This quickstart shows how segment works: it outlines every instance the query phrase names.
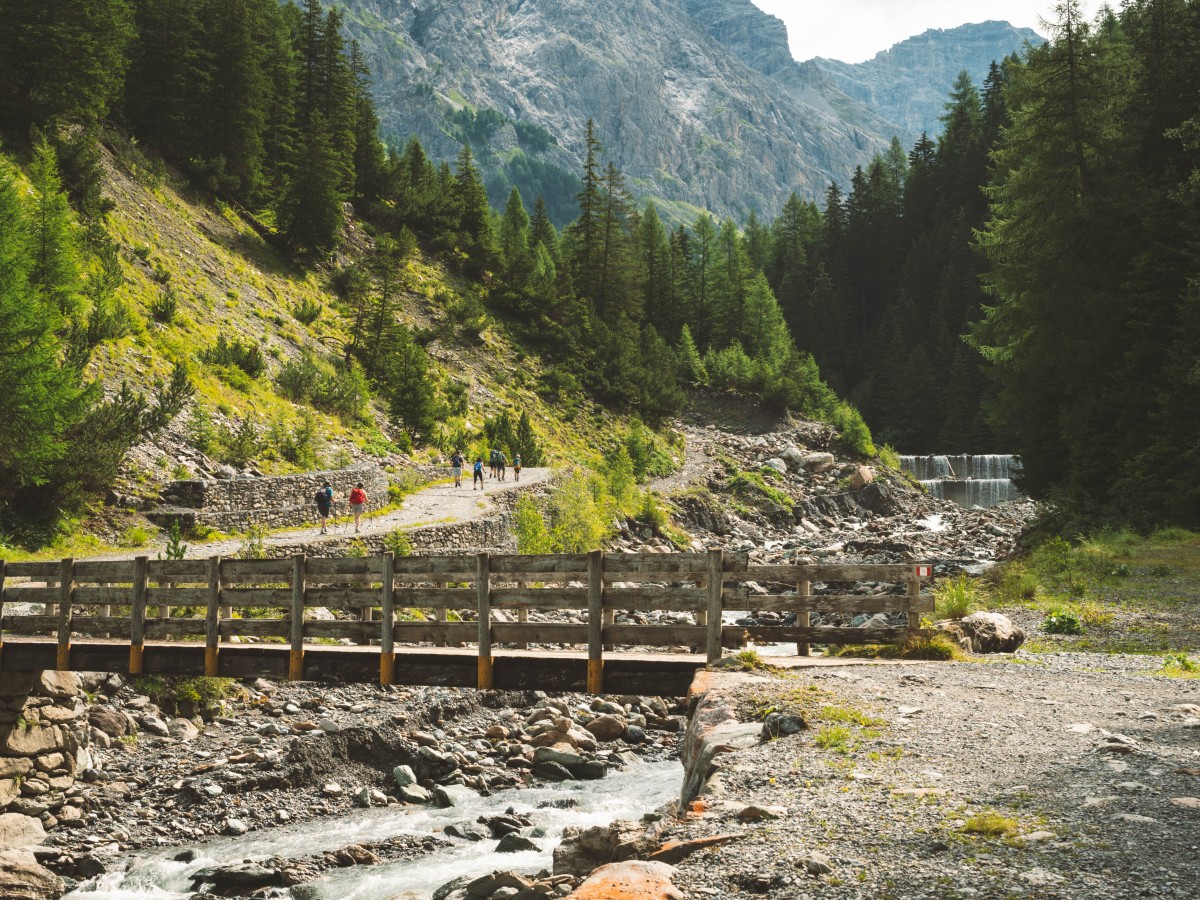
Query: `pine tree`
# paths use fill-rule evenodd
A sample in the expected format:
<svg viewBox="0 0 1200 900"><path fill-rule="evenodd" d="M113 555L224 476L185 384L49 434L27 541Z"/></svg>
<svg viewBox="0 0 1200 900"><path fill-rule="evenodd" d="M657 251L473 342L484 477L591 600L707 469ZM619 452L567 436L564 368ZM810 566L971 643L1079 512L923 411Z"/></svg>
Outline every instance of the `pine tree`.
<svg viewBox="0 0 1200 900"><path fill-rule="evenodd" d="M471 269L477 275L481 274L493 265L495 254L492 215L484 185L474 161L470 145L463 144L455 164L454 195L459 215L459 227L463 242L462 248L467 254Z"/></svg>
<svg viewBox="0 0 1200 900"><path fill-rule="evenodd" d="M28 282L62 313L69 315L81 313L81 262L77 231L59 175L55 151L44 136L38 135L29 174L33 190L33 203L28 218L32 255Z"/></svg>
<svg viewBox="0 0 1200 900"><path fill-rule="evenodd" d="M507 202L499 233L499 248L503 281L510 289L519 290L524 288L532 273L534 261L530 248L530 221L525 209L518 189L513 187Z"/></svg>
<svg viewBox="0 0 1200 900"><path fill-rule="evenodd" d="M595 133L594 121L588 119L585 142L586 151L581 189L577 196L579 216L566 231L574 249L570 252L572 277L576 288L582 298L594 304L602 293L603 266L602 261L602 221L603 209L602 186L603 177L599 162L600 144Z"/></svg>

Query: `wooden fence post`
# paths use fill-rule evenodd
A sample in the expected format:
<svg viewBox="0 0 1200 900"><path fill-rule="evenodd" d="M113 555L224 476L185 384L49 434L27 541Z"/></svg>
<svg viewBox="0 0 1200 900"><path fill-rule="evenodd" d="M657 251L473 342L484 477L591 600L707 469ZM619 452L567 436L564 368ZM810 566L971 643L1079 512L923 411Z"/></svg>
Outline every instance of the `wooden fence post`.
<svg viewBox="0 0 1200 900"><path fill-rule="evenodd" d="M143 674L143 661L146 605L149 582L149 556L140 556L135 558L132 599L130 618L130 653L129 674L134 675Z"/></svg>
<svg viewBox="0 0 1200 900"><path fill-rule="evenodd" d="M380 684L386 686L394 684L395 671L394 634L395 618L394 595L395 570L394 555L393 551L386 551L383 555L381 614L380 667Z"/></svg>
<svg viewBox="0 0 1200 900"><path fill-rule="evenodd" d="M6 560L0 560L0 661L2 661L3 655L3 634L4 614L5 594L6 564Z"/></svg>
<svg viewBox="0 0 1200 900"><path fill-rule="evenodd" d="M61 671L69 671L70 648L70 636L75 584L74 577L74 558L64 558L61 563L59 582L60 599L58 612L56 670Z"/></svg>
<svg viewBox="0 0 1200 900"><path fill-rule="evenodd" d="M588 638L587 693L598 694L603 692L603 580L603 550L595 550L588 553Z"/></svg>
<svg viewBox="0 0 1200 900"><path fill-rule="evenodd" d="M723 605L724 574L723 569L723 551L719 548L708 550L707 570L708 605L707 610L707 663L710 665L720 661L722 654Z"/></svg>
<svg viewBox="0 0 1200 900"><path fill-rule="evenodd" d="M522 605L517 610L517 621L521 624L526 624L529 620L529 611L527 606ZM515 645L515 649L524 650L528 649L528 641L518 641ZM518 580L517 585L518 589L523 591L527 589L527 582Z"/></svg>
<svg viewBox="0 0 1200 900"><path fill-rule="evenodd" d="M435 607L433 610L433 617L435 622L444 623L447 621L447 609L443 607ZM434 581L434 589L441 590L447 588L447 581ZM434 642L435 646L447 646L450 642L440 637Z"/></svg>
<svg viewBox="0 0 1200 900"><path fill-rule="evenodd" d="M910 570L910 574L907 580L907 593L911 601L920 595L921 591L921 579L916 567ZM906 616L907 620L908 638L911 639L913 635L912 633L920 629L920 613L915 611L910 608L907 612Z"/></svg>
<svg viewBox="0 0 1200 900"><path fill-rule="evenodd" d="M211 556L208 561L208 590L205 627L206 642L205 659L205 675L211 677L216 677L219 672L219 662L220 622L219 614L222 590L221 573L221 556Z"/></svg>
<svg viewBox="0 0 1200 900"><path fill-rule="evenodd" d="M797 595L803 606L797 613L797 626L805 628L811 628L811 611L808 606L808 602L811 596L811 580L797 580ZM809 643L797 643L797 654L801 656L809 656L811 652L811 647Z"/></svg>
<svg viewBox="0 0 1200 900"><path fill-rule="evenodd" d="M490 589L490 555L486 552L477 554L476 581L478 620L478 674L477 685L479 689L491 689L493 685L493 661L491 652Z"/></svg>
<svg viewBox="0 0 1200 900"><path fill-rule="evenodd" d="M292 681L303 680L303 658L305 580L306 558L304 554L297 554L293 559L290 639L289 672L288 678Z"/></svg>

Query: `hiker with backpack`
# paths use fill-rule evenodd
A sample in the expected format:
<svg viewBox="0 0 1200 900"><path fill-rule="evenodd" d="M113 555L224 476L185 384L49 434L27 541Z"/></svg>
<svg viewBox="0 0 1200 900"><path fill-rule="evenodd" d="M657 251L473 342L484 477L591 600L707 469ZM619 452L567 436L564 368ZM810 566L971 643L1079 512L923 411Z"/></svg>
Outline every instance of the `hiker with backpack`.
<svg viewBox="0 0 1200 900"><path fill-rule="evenodd" d="M454 485L457 489L461 487L461 482L464 459L460 451L456 449L451 458L452 475L454 481Z"/></svg>
<svg viewBox="0 0 1200 900"><path fill-rule="evenodd" d="M317 509L320 526L320 534L327 534L327 521L329 517L333 503L333 492L329 482L325 481L320 489L318 489L314 497Z"/></svg>
<svg viewBox="0 0 1200 900"><path fill-rule="evenodd" d="M484 489L484 478L482 456L476 458L476 460L473 466L473 491L476 489L475 486L478 482L480 491Z"/></svg>
<svg viewBox="0 0 1200 900"><path fill-rule="evenodd" d="M514 473L514 480L519 482L522 465L520 453L514 455L513 465Z"/></svg>
<svg viewBox="0 0 1200 900"><path fill-rule="evenodd" d="M364 489L363 482L358 482L355 488L350 491L348 498L354 518L355 532L358 533L360 529L360 522L367 500L367 495Z"/></svg>
<svg viewBox="0 0 1200 900"><path fill-rule="evenodd" d="M506 480L507 457L502 450L497 452L497 458L499 478L502 481Z"/></svg>

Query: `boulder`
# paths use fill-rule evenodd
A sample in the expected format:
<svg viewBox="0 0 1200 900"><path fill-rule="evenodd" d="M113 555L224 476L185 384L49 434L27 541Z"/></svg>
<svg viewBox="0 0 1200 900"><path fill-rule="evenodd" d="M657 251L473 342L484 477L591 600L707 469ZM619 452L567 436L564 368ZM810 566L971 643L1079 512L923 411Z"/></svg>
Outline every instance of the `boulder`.
<svg viewBox="0 0 1200 900"><path fill-rule="evenodd" d="M643 900L650 897L659 900L683 900L686 895L672 885L674 867L658 862L629 861L604 865L592 873L576 890L569 894L567 900Z"/></svg>
<svg viewBox="0 0 1200 900"><path fill-rule="evenodd" d="M56 750L63 746L63 738L61 730L56 726L37 726L29 727L19 724L8 726L0 726L0 753L18 756L34 756Z"/></svg>
<svg viewBox="0 0 1200 900"><path fill-rule="evenodd" d="M788 470L786 463L781 458L770 458L763 462L763 466L773 470L781 475L786 475Z"/></svg>
<svg viewBox="0 0 1200 900"><path fill-rule="evenodd" d="M817 473L824 472L834 467L836 460L832 453L824 452L812 452L804 455L801 464L807 471Z"/></svg>
<svg viewBox="0 0 1200 900"><path fill-rule="evenodd" d="M79 675L73 672L45 670L40 673L37 691L44 696L55 698L69 698L79 696L82 692L82 682Z"/></svg>
<svg viewBox="0 0 1200 900"><path fill-rule="evenodd" d="M401 788L416 784L418 780L412 768L407 765L401 765L393 768L393 777L398 787Z"/></svg>
<svg viewBox="0 0 1200 900"><path fill-rule="evenodd" d="M857 465L850 478L850 488L854 491L861 491L875 480L875 473L872 468L862 465Z"/></svg>
<svg viewBox="0 0 1200 900"><path fill-rule="evenodd" d="M533 852L540 852L541 848L531 840L515 833L510 833L501 838L496 847L496 852L501 853L512 853L532 851Z"/></svg>
<svg viewBox="0 0 1200 900"><path fill-rule="evenodd" d="M961 647L969 652L985 654L990 653L1013 652L1019 648L1024 641L1026 636L1024 631L1005 616L994 612L976 612L962 619L939 622L937 627L955 639Z"/></svg>
<svg viewBox="0 0 1200 900"><path fill-rule="evenodd" d="M118 738L126 735L129 731L130 724L127 716L121 712L110 707L102 705L98 705L91 708L88 714L88 722L93 727L112 738Z"/></svg>
<svg viewBox="0 0 1200 900"><path fill-rule="evenodd" d="M792 469L800 469L804 464L805 454L795 446L789 445L780 454L780 458Z"/></svg>
<svg viewBox="0 0 1200 900"><path fill-rule="evenodd" d="M433 794L439 807L460 807L469 804L478 799L479 795L471 789L461 785L435 786Z"/></svg>
<svg viewBox="0 0 1200 900"><path fill-rule="evenodd" d="M626 720L622 717L610 714L605 714L596 717L584 727L600 741L613 741L623 736L627 726Z"/></svg>
<svg viewBox="0 0 1200 900"><path fill-rule="evenodd" d="M553 871L555 875L566 874L580 876L586 875L598 867L616 859L628 859L635 855L645 855L657 846L656 842L649 840L643 827L629 821L617 820L609 824L585 829L565 828L562 842L553 851Z"/></svg>
<svg viewBox="0 0 1200 900"><path fill-rule="evenodd" d="M55 900L63 894L65 887L63 880L37 863L34 854L27 849L11 848L0 842L0 873L0 896L10 900Z"/></svg>
<svg viewBox="0 0 1200 900"><path fill-rule="evenodd" d="M10 849L37 846L43 843L46 835L41 820L13 813L0 814L0 848Z"/></svg>

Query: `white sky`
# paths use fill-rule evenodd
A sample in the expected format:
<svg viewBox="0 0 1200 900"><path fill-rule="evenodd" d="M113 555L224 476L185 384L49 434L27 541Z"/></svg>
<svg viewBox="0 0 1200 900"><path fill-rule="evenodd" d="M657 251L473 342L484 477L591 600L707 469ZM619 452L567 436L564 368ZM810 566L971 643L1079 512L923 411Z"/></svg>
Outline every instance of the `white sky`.
<svg viewBox="0 0 1200 900"><path fill-rule="evenodd" d="M949 28L991 20L1007 21L1019 27L1029 27L1045 34L1038 17L1053 19L1054 0L752 0L759 8L782 19L787 26L792 54L800 62L818 55L853 63L863 61L898 42L933 28ZM1083 6L1090 17L1099 6L1099 2L1088 2Z"/></svg>

